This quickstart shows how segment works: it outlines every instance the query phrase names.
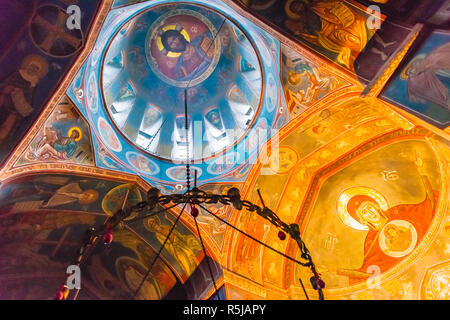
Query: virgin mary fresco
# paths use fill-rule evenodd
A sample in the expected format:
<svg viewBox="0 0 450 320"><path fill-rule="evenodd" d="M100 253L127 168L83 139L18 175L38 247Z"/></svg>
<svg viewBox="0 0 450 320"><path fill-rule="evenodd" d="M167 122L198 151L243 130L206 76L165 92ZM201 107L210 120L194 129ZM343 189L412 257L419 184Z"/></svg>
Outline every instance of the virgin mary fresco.
<svg viewBox="0 0 450 320"><path fill-rule="evenodd" d="M373 274L368 272L370 266L378 266L382 274L413 252L425 235L432 221L438 197L438 192L433 190L427 176L422 177L426 193L425 199L421 203L413 204L402 204L389 208L386 200L382 194L374 189L366 187L355 187L345 190L340 196L337 202L337 213L340 221L350 228L366 233L364 245L364 258L361 266L356 269L335 269L336 274L348 276L351 283L358 282L371 276Z"/></svg>

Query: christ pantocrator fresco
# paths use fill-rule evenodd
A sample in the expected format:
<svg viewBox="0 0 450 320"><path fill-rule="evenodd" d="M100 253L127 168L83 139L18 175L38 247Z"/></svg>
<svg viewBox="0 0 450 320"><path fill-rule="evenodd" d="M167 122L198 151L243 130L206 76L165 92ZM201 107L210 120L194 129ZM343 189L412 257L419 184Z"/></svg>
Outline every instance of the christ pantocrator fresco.
<svg viewBox="0 0 450 320"><path fill-rule="evenodd" d="M149 32L148 39L147 56L152 61L150 64L154 72L164 81L172 85L183 87L189 84L193 86L203 81L214 71L220 57L221 51L221 44L220 37L216 37L217 31L213 25L208 19L194 11L188 10L176 10L162 16L153 24L154 32Z"/></svg>

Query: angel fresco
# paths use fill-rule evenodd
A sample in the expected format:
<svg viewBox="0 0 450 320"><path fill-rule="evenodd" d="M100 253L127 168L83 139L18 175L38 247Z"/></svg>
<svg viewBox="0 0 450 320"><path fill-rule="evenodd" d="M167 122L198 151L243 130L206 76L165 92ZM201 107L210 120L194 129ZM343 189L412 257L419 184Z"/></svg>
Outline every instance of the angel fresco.
<svg viewBox="0 0 450 320"><path fill-rule="evenodd" d="M48 62L38 55L31 54L24 58L19 70L13 73L7 78L0 82L0 143L6 140L9 136L15 132L22 120L26 118L32 114L34 110L32 104L33 97L36 87L41 79L47 75L48 71Z"/></svg>
<svg viewBox="0 0 450 320"><path fill-rule="evenodd" d="M442 78L450 79L450 43L446 43L427 54L416 56L409 64L403 72L402 78L407 80L407 93L410 100L414 102L424 103L428 101L436 104L450 111L450 97L449 88L445 85L441 79Z"/></svg>
<svg viewBox="0 0 450 320"><path fill-rule="evenodd" d="M297 92L288 89L289 96L296 104L301 105L312 103L320 99L319 95L332 91L337 86L337 81L330 76L322 76L318 68L302 60L301 62L297 63L294 70L289 71L287 79L288 84L294 88L301 85L301 84L309 81L309 85L306 90L297 90Z"/></svg>
<svg viewBox="0 0 450 320"><path fill-rule="evenodd" d="M371 266L378 266L381 273L388 270L413 251L424 237L433 219L439 193L433 189L427 176L421 176L426 192L426 197L421 203L413 204L402 204L389 208L383 195L374 189L365 187L356 187L345 190L340 196L337 202L337 211L340 221L352 229L367 232L364 245L364 259L360 268L354 270L340 268L333 270L336 274L349 277L350 284L355 283L368 278L373 274L369 272ZM324 271L332 271L329 267Z"/></svg>

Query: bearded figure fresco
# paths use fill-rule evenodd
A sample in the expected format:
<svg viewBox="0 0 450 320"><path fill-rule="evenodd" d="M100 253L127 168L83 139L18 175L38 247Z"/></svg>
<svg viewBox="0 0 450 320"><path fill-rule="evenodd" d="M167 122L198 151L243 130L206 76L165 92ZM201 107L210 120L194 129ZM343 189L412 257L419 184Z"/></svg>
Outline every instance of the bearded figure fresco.
<svg viewBox="0 0 450 320"><path fill-rule="evenodd" d="M26 57L22 62L20 69L9 76L0 83L0 144L10 135L14 133L21 121L29 116L33 113L33 109L32 102L35 90L39 82L48 72L48 64L46 60L39 56L34 54Z"/></svg>
<svg viewBox="0 0 450 320"><path fill-rule="evenodd" d="M37 147L36 156L39 159L69 159L74 153L78 147L77 142L82 139L82 134L80 129L76 127L72 128L68 137L62 137L60 130L56 130L53 141L47 141L43 140Z"/></svg>
<svg viewBox="0 0 450 320"><path fill-rule="evenodd" d="M161 34L161 40L164 50L168 52L181 53L176 65L174 72L174 77L180 80L189 78L187 77L191 75L194 77L198 74L202 73L207 67L211 61L212 54L208 49L212 42L211 38L206 35L201 35L197 37L190 42L188 42L181 32L177 30L167 30ZM199 64L198 61L202 61Z"/></svg>
<svg viewBox="0 0 450 320"><path fill-rule="evenodd" d="M221 54L221 41L219 37L214 38L214 34L217 32L211 22L203 16L194 11L188 10L178 10L162 16L153 25L147 37L147 56L153 66L153 71L162 79L166 82L173 85L183 87L189 82L192 86L201 82L205 79L214 71Z"/></svg>

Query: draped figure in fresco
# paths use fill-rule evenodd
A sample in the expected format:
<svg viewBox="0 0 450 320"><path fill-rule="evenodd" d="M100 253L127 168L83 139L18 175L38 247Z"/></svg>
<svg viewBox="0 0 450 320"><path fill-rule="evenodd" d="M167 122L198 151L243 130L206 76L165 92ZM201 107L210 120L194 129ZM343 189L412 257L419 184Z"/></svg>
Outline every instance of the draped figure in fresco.
<svg viewBox="0 0 450 320"><path fill-rule="evenodd" d="M368 35L365 18L356 14L344 3L340 1L292 0L287 0L285 6L285 11L288 18L285 23L286 27L299 36L317 46L325 49L333 53L337 54L337 62L348 68L353 68L353 63L357 56L364 48L368 41Z"/></svg>
<svg viewBox="0 0 450 320"><path fill-rule="evenodd" d="M32 54L23 59L20 69L12 74L4 80L0 82L0 143L13 134L22 121L33 113L34 110L32 104L35 89L40 80L48 73L48 62L40 56Z"/></svg>
<svg viewBox="0 0 450 320"><path fill-rule="evenodd" d="M125 283L129 290L131 294L134 294L137 289L140 288L138 295L138 297L142 297L144 299L151 299L158 300L162 298L163 288L162 290L161 285L154 276L148 277L141 287L140 286L141 282L144 278L146 274L147 270L140 262L125 256L117 258L116 265L116 269L119 276Z"/></svg>
<svg viewBox="0 0 450 320"><path fill-rule="evenodd" d="M441 80L439 77L450 79L450 43L446 43L426 55L419 55L413 59L403 72L402 78L407 80L407 90L408 96L411 101L424 103L428 101L436 104L450 111L450 94L449 89Z"/></svg>
<svg viewBox="0 0 450 320"><path fill-rule="evenodd" d="M161 41L165 52L170 53L180 54L174 70L174 76L176 80L181 81L189 80L201 74L208 68L212 61L214 45L210 36L206 33L200 35L195 38L188 41L182 31L177 29L171 29L164 31L161 35Z"/></svg>
<svg viewBox="0 0 450 320"><path fill-rule="evenodd" d="M198 252L202 249L196 238L191 234L183 234L175 228L165 246L165 250L177 260L185 274L189 277L195 270L198 260L196 254ZM145 223L146 228L150 231L155 233L156 238L161 245L163 244L173 224L162 224L158 216L154 217L150 217Z"/></svg>
<svg viewBox="0 0 450 320"><path fill-rule="evenodd" d="M52 177L42 178L41 176L39 180L27 180L18 184L12 184L10 187L6 186L0 195L0 201L4 204L0 209L0 214L11 212L23 212L47 208L52 208L64 205L68 205L72 206L78 204L86 207L94 203L99 197L99 192L91 187L82 188L79 182L73 182L65 177Z"/></svg>
<svg viewBox="0 0 450 320"><path fill-rule="evenodd" d="M99 196L98 191L91 189L83 190L78 183L74 182L63 186L56 190L56 192L51 196L49 200L43 202L42 207L46 208L50 208L63 205L71 204L77 202L83 205L87 205L91 204L97 200Z"/></svg>
<svg viewBox="0 0 450 320"><path fill-rule="evenodd" d="M422 176L426 192L426 198L419 204L403 204L388 208L386 200L379 192L371 188L359 187L348 189L342 193L338 200L338 215L340 220L350 228L367 232L364 245L364 259L360 268L354 270L346 269L335 269L336 274L348 276L351 284L366 279L372 275L369 271L371 266L378 266L381 274L390 269L413 251L424 237L432 221L439 195L437 191L433 190L427 176Z"/></svg>
<svg viewBox="0 0 450 320"><path fill-rule="evenodd" d="M295 106L306 106L317 101L320 97L319 96L327 93L335 89L339 82L331 76L327 75L322 75L319 68L305 61L301 61L295 65L294 69L289 71L287 75L287 82L288 84L287 95L289 110L292 112ZM307 89L300 89L305 88Z"/></svg>
<svg viewBox="0 0 450 320"><path fill-rule="evenodd" d="M63 137L59 129L51 132L51 134L45 135L40 142L36 145L36 150L32 156L39 160L66 160L70 159L78 148L78 141L80 141L82 137L82 133L81 129L77 127L74 127L69 130L68 137Z"/></svg>

